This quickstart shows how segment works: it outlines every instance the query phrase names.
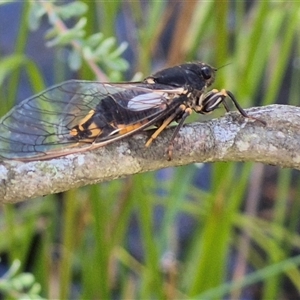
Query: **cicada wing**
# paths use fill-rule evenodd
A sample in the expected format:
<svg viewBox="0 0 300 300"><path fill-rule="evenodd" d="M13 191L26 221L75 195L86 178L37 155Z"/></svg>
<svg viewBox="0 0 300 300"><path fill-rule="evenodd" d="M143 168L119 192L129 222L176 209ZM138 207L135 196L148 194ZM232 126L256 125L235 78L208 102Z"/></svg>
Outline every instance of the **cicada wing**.
<svg viewBox="0 0 300 300"><path fill-rule="evenodd" d="M136 111L146 110L155 107L158 109L152 110L154 115L159 114L165 107L164 101L162 95L155 93L150 89L132 84L114 84L86 81L71 80L55 86L37 95L23 101L0 119L0 158L5 159L17 159L47 156L49 153L68 148L73 149L76 147L84 148L90 146L85 142L81 142L73 138L70 132L74 126L79 124L92 110L96 110L100 102L104 99L108 97L119 105L129 110ZM50 158L56 155L49 155Z"/></svg>
<svg viewBox="0 0 300 300"><path fill-rule="evenodd" d="M70 139L70 129L101 101L102 98L107 96L107 91L102 83L71 80L55 86L33 97L26 99L16 106L0 120L0 155L4 158L18 158L34 156L38 153L42 154L49 151L58 149L75 142Z"/></svg>

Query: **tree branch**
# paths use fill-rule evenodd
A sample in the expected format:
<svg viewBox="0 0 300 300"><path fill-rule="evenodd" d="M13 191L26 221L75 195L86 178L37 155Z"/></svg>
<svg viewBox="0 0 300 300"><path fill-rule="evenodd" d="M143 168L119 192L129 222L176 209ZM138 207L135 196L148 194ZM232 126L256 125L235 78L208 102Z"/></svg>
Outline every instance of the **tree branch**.
<svg viewBox="0 0 300 300"><path fill-rule="evenodd" d="M74 154L51 160L30 162L6 161L0 162L0 202L5 203L12 203L39 196L65 191L69 189L90 184L111 180L133 174L156 170L167 167L184 165L196 162L234 161L248 161L259 162L291 168L300 169L300 108L286 105L271 105L246 110L248 114L266 121L266 126L255 120L243 118L239 113L235 112L228 113L223 117L202 123L195 123L185 126L180 131L175 143L172 161L167 161L165 152L172 133L172 128L165 130L149 148L143 147L150 133L141 133L90 152Z"/></svg>

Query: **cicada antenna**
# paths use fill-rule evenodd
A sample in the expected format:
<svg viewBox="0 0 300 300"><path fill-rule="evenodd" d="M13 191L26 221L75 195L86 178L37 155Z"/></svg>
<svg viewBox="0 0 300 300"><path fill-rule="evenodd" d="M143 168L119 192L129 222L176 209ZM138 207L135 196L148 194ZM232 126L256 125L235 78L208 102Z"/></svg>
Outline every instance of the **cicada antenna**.
<svg viewBox="0 0 300 300"><path fill-rule="evenodd" d="M218 70L227 66L233 63L231 62L228 63L217 68L215 69Z"/></svg>

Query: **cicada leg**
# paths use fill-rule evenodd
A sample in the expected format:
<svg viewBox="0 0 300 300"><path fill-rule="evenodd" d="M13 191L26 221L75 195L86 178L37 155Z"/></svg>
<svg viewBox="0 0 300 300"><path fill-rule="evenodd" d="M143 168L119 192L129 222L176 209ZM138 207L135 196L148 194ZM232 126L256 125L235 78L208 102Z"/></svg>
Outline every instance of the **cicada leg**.
<svg viewBox="0 0 300 300"><path fill-rule="evenodd" d="M264 125L266 125L266 122L257 118L248 115L244 110L239 104L232 93L230 91L223 89L221 91L214 89L203 97L201 104L201 113L206 114L211 112L214 110L222 103L227 112L231 111L230 110L226 102L225 101L226 97L229 97L232 101L237 109L241 114L243 117L251 119L256 120L260 122Z"/></svg>

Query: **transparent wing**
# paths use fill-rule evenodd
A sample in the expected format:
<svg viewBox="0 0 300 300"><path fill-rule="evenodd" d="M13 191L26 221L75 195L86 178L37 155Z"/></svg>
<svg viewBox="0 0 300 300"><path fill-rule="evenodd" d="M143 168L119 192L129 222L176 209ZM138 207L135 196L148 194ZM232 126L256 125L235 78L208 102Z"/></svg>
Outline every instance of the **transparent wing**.
<svg viewBox="0 0 300 300"><path fill-rule="evenodd" d="M47 156L49 152L74 147L89 147L87 143L72 140L70 133L71 129L87 116L91 110L95 110L102 100L109 98L128 110L137 111L146 110L151 108L152 114L156 115L166 108L165 102L162 92L156 93L155 91L141 85L133 84L113 84L85 81L71 80L51 88L37 95L27 99L22 102L0 119L0 159L19 159L31 157Z"/></svg>

